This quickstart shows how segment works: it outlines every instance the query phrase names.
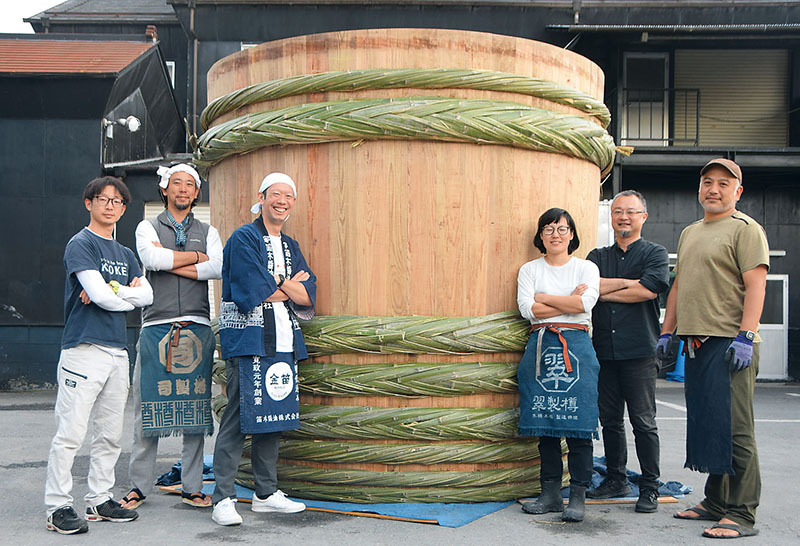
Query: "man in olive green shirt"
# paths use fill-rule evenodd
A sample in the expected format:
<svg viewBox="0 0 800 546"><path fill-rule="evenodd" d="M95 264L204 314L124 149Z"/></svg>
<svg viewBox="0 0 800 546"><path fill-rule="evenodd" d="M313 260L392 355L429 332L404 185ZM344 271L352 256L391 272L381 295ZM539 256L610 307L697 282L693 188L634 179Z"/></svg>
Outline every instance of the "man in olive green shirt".
<svg viewBox="0 0 800 546"><path fill-rule="evenodd" d="M743 190L741 168L731 160L720 158L709 162L702 168L698 196L704 211L703 219L685 228L680 237L675 281L668 298L665 318L656 354L663 358L669 340L674 332L684 340L686 350L687 456L685 466L709 474L705 488L705 499L697 506L674 514L679 519L708 520L718 522L704 531L703 536L714 538L731 538L755 535L758 530L753 528L761 487L758 458L754 435L753 396L757 365L758 324L763 305L767 272L769 265L767 240L763 228L750 217L735 209Z"/></svg>

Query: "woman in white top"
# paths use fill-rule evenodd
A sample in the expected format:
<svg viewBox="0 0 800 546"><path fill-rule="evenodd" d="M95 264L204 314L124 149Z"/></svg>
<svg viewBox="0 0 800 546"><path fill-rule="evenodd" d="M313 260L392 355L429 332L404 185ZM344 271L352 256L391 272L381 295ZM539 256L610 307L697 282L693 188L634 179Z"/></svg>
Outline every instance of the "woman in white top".
<svg viewBox="0 0 800 546"><path fill-rule="evenodd" d="M540 216L534 244L545 256L522 265L518 277L518 304L521 315L531 322L531 335L519 367L518 378L521 398L519 434L539 437L542 491L537 501L523 504L523 510L530 513L563 512L563 521L583 521L586 488L590 485L592 472L592 438L597 438L598 409L597 404L597 378L599 366L588 332L592 308L599 297L599 272L596 264L570 255L580 244L574 221L566 209L552 208ZM560 491L562 478L561 437L565 437L569 448L568 465L571 477L569 506L564 510Z"/></svg>

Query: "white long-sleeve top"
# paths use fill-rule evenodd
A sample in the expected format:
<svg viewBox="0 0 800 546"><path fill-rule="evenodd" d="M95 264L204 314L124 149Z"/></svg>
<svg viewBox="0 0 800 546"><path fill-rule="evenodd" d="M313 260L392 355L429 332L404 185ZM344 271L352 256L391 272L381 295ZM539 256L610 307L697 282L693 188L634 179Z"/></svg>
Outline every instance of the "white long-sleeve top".
<svg viewBox="0 0 800 546"><path fill-rule="evenodd" d="M596 265L589 261L573 257L565 264L561 266L550 266L543 257L524 264L518 274L518 290L517 301L520 313L525 318L533 324L552 322L574 323L590 325L591 311L599 297L599 271ZM585 311L577 314L564 314L544 319L539 319L533 314L532 307L535 302L535 293L544 293L557 296L569 296L577 286L583 283L587 284L588 288L581 297Z"/></svg>
<svg viewBox="0 0 800 546"><path fill-rule="evenodd" d="M84 270L76 273L77 278L86 293L93 303L108 311L130 311L137 307L141 307L152 304L153 298L152 288L146 278L140 277L141 284L137 287L120 286L116 295L112 289L105 281L99 270Z"/></svg>
<svg viewBox="0 0 800 546"><path fill-rule="evenodd" d="M172 250L155 246L153 242L160 242L156 230L148 220L143 220L138 225L135 232L137 252L145 269L153 271L169 271L174 269L173 261L174 255ZM193 264L197 272L197 280L202 281L221 278L222 272L223 248L218 231L213 226L209 225L206 241L206 253L209 257L209 261Z"/></svg>

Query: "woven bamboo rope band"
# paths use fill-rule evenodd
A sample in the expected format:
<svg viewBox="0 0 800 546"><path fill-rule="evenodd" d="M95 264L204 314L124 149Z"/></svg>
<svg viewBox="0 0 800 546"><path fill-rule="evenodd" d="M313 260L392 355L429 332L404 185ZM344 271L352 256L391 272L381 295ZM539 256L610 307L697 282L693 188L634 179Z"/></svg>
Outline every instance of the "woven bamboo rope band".
<svg viewBox="0 0 800 546"><path fill-rule="evenodd" d="M353 406L318 406L301 404L301 429L284 432L281 444L281 458L296 461L279 471L281 488L303 497L354 502L454 502L511 499L539 493L537 440L516 438L518 410L501 408L393 408ZM372 317L322 316L301 324L308 347L313 354L362 353L408 353L461 354L523 350L527 339L528 323L512 312L476 317L451 318L418 316L406 317ZM517 363L478 362L460 363L412 363L382 364L304 363L300 364L301 388L306 393L339 396L455 396L482 393L515 393ZM507 462L530 463L519 468L476 471L378 472L348 469L319 469L312 464L450 464L454 462L480 464ZM237 475L238 484L253 486L251 471L246 461ZM213 400L213 410L219 418L228 402L222 395ZM215 362L214 380L224 385L224 361ZM248 438L244 449L246 459L251 445ZM406 443L379 443L385 439Z"/></svg>
<svg viewBox="0 0 800 546"><path fill-rule="evenodd" d="M529 323L514 312L503 312L485 316L452 318L421 316L383 317L359 316L322 316L301 324L307 348L310 356L351 353L461 354L523 351L527 342Z"/></svg>
<svg viewBox="0 0 800 546"><path fill-rule="evenodd" d="M295 481L280 480L279 484L282 490L304 499L309 499L360 503L437 502L453 503L458 502L489 502L505 500L511 500L538 495L541 490L539 480L499 485L457 488L415 487L411 485L396 487L355 487L348 485L334 485ZM242 476L237 478L237 483L251 489L255 487L252 477ZM562 486L568 485L568 479L562 479Z"/></svg>
<svg viewBox="0 0 800 546"><path fill-rule="evenodd" d="M460 362L456 363L418 363L372 364L304 363L299 371L300 392L319 395L336 396L390 396L413 397L433 396L440 397L469 395L481 393L507 393L512 394L517 392L517 382L516 378L518 362Z"/></svg>
<svg viewBox="0 0 800 546"><path fill-rule="evenodd" d="M391 99L368 99L311 103L242 116L212 127L199 138L194 156L195 163L207 168L232 155L247 153L265 146L353 141L388 139L393 140L429 140L503 145L566 155L590 161L605 172L611 169L615 153L614 139L598 124L579 116L561 114L512 102L470 99L432 98L395 98Z"/></svg>
<svg viewBox="0 0 800 546"><path fill-rule="evenodd" d="M365 440L384 439L446 441L472 440L487 441L506 441L515 438L519 414L517 409L495 408L454 408L450 407L394 408L363 406L327 406L300 404L301 426L298 430L284 431L281 437L297 439ZM218 396L212 402L212 410L219 419L228 403L224 396Z"/></svg>
<svg viewBox="0 0 800 546"><path fill-rule="evenodd" d="M508 462L533 461L539 457L538 446L538 439L483 443L475 442L460 442L431 444L421 443L384 443L362 442L356 443L320 440L281 439L280 456L286 459L294 459L317 462L396 465L407 464L418 464L429 465L451 463L455 460L465 464L478 464ZM246 440L244 450L249 452L249 444Z"/></svg>
<svg viewBox="0 0 800 546"><path fill-rule="evenodd" d="M441 68L437 69L373 69L342 71L333 71L301 75L254 84L227 94L212 101L201 114L200 120L203 130L207 130L216 118L240 108L257 103L286 97L313 93L362 91L367 90L406 88L423 89L466 89L496 91L527 95L574 107L597 119L606 128L610 122L610 114L605 104L584 92L546 80L515 74L484 70Z"/></svg>
<svg viewBox="0 0 800 546"><path fill-rule="evenodd" d="M415 398L430 396L443 397L490 393L514 394L518 391L516 378L518 363L514 362L401 363L373 364L352 364L303 362L300 366L299 374L300 392L307 394L347 397L356 396L393 396ZM217 360L214 365L214 378L216 383L224 385L225 361Z"/></svg>
<svg viewBox="0 0 800 546"><path fill-rule="evenodd" d="M428 471L402 471L378 473L351 469L338 469L307 467L278 464L278 478L284 480L314 482L318 484L385 487L401 487L412 483L416 487L464 487L487 486L534 481L539 479L540 466L532 466L504 469L493 469L468 472ZM246 464L240 467L240 472L244 475L252 472L252 465Z"/></svg>

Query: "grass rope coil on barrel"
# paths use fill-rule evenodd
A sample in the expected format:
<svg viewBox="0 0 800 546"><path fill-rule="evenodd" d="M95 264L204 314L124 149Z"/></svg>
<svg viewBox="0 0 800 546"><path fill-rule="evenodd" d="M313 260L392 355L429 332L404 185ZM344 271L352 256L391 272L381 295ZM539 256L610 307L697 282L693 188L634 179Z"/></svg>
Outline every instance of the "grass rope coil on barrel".
<svg viewBox="0 0 800 546"><path fill-rule="evenodd" d="M387 472L376 476L374 472L346 469L315 468L299 466L279 465L278 470L279 477L286 480L311 482L329 485L336 485L388 487L402 487L410 483L417 487L470 487L499 485L510 482L516 483L534 481L539 478L540 470L537 466L506 469L495 469L472 472L439 472L435 471ZM252 466L244 465L239 469L243 473L252 473Z"/></svg>
<svg viewBox="0 0 800 546"><path fill-rule="evenodd" d="M315 356L346 353L370 353L383 354L398 353L421 354L463 354L523 351L528 338L529 323L514 312L503 312L479 317L438 317L416 316L382 317L320 316L302 324L304 338L310 356Z"/></svg>
<svg viewBox="0 0 800 546"><path fill-rule="evenodd" d="M280 488L305 498L357 502L456 502L510 499L533 495L539 492L539 465L536 439L516 439L517 409L494 408L327 406L301 404L301 429L284 432L281 442L279 472ZM455 363L409 363L362 365L308 362L300 364L300 392L346 397L355 394L386 394L394 396L455 396L480 392L515 392L517 363L491 362ZM460 339L460 349L470 346L476 352L495 350L496 344L518 347L521 319L513 313L500 313L483 317L450 318L430 317L319 317L301 324L310 347L324 336L328 344L348 346L348 352L406 353L416 344L415 337L433 332L440 343L429 350L451 352L453 339ZM487 465L528 464L524 466L466 471L401 471L402 465L442 465L454 461ZM304 461L356 466L360 464L398 465L390 472L377 472L352 468L319 468L303 465ZM249 464L250 437L244 445L244 457L237 476L237 483L252 487L252 470ZM228 401L222 394L214 399L211 407L219 419ZM214 381L225 385L224 361L215 362Z"/></svg>
<svg viewBox="0 0 800 546"><path fill-rule="evenodd" d="M351 364L310 362L303 364L299 379L301 391L321 395L341 395L354 396L367 395L413 397L432 396L453 396L474 394L480 392L513 393L517 391L517 363L497 362L419 363L367 364Z"/></svg>
<svg viewBox="0 0 800 546"><path fill-rule="evenodd" d="M348 485L335 485L285 480L279 480L279 486L285 491L304 499L329 500L338 500L342 502L365 503L432 502L452 503L457 502L489 502L501 500L511 500L531 496L536 496L539 492L539 480L517 483L508 483L500 485L487 485L475 487L413 487L409 486L395 487L373 487L367 488ZM247 487L253 487L252 477L242 476L236 482Z"/></svg>
<svg viewBox="0 0 800 546"><path fill-rule="evenodd" d="M286 78L257 83L229 93L212 101L203 111L200 118L202 129L207 130L213 121L219 117L240 108L261 102L297 95L338 91L350 92L354 91L407 88L422 89L471 89L523 94L574 107L597 119L606 128L610 122L610 113L605 104L590 95L573 88L542 79L516 74L485 70L444 68L412 69L374 69L335 71L298 75Z"/></svg>
<svg viewBox="0 0 800 546"><path fill-rule="evenodd" d="M613 138L599 125L581 116L556 113L543 109L506 101L471 99L401 97L317 102L241 116L212 127L199 138L194 156L195 163L207 168L234 154L243 154L266 146L388 139L429 140L503 145L566 155L590 161L606 172L613 164L615 149Z"/></svg>
<svg viewBox="0 0 800 546"><path fill-rule="evenodd" d="M411 464L423 464L430 465L446 463L454 459L467 463L487 463L510 462L525 460L534 460L539 457L537 441L533 440L526 442L495 441L490 443L454 442L433 444L419 443L381 443L369 442L351 443L334 441L293 439L288 438L281 441L281 456L287 459L309 460L339 463L373 463L390 465Z"/></svg>

